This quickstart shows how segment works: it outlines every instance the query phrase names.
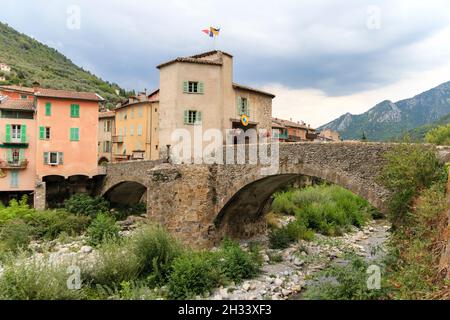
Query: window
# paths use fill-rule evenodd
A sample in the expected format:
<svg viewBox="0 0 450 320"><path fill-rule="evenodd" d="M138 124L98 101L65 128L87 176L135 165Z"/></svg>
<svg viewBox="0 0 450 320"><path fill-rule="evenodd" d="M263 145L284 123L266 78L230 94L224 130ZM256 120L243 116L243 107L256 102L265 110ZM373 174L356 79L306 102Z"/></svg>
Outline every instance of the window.
<svg viewBox="0 0 450 320"><path fill-rule="evenodd" d="M183 84L183 92L186 93L196 93L203 94L204 92L204 84L203 82L191 81L184 81Z"/></svg>
<svg viewBox="0 0 450 320"><path fill-rule="evenodd" d="M49 165L59 165L63 164L63 153L61 152L44 152L43 156L44 160L44 164Z"/></svg>
<svg viewBox="0 0 450 320"><path fill-rule="evenodd" d="M78 118L80 115L80 109L79 105L75 104L72 104L71 107L70 112L70 116L74 118Z"/></svg>
<svg viewBox="0 0 450 320"><path fill-rule="evenodd" d="M79 128L70 128L70 141L79 141Z"/></svg>
<svg viewBox="0 0 450 320"><path fill-rule="evenodd" d="M104 123L104 132L110 132L111 130L111 120L106 120Z"/></svg>
<svg viewBox="0 0 450 320"><path fill-rule="evenodd" d="M185 110L184 113L184 123L187 124L197 124L201 123L202 119L202 114L200 111L190 110Z"/></svg>
<svg viewBox="0 0 450 320"><path fill-rule="evenodd" d="M10 173L10 185L12 188L16 188L19 187L19 172L16 170L12 170Z"/></svg>
<svg viewBox="0 0 450 320"><path fill-rule="evenodd" d="M138 116L140 119L143 115L143 108L144 107L140 106L138 108Z"/></svg>
<svg viewBox="0 0 450 320"><path fill-rule="evenodd" d="M5 138L5 142L24 143L28 142L27 141L26 130L26 125L10 124L6 124L6 130L5 128L6 133Z"/></svg>
<svg viewBox="0 0 450 320"><path fill-rule="evenodd" d="M130 125L130 136L133 136L134 134L134 125Z"/></svg>
<svg viewBox="0 0 450 320"><path fill-rule="evenodd" d="M125 111L127 110L123 111L122 115L122 119L125 120L127 119L127 111Z"/></svg>
<svg viewBox="0 0 450 320"><path fill-rule="evenodd" d="M248 116L250 116L250 113L248 100L247 98L239 97L238 98L237 105L237 109L238 115L242 115L244 114Z"/></svg>
<svg viewBox="0 0 450 320"><path fill-rule="evenodd" d="M111 152L111 142L109 141L104 141L103 148L103 152L106 153L107 153Z"/></svg>
<svg viewBox="0 0 450 320"><path fill-rule="evenodd" d="M21 99L26 99L29 97L26 95L21 95L21 97L20 95Z"/></svg>
<svg viewBox="0 0 450 320"><path fill-rule="evenodd" d="M51 116L51 103L49 102L47 102L45 106L45 115L47 116Z"/></svg>
<svg viewBox="0 0 450 320"><path fill-rule="evenodd" d="M50 140L51 136L51 131L50 127L39 126L39 139L42 140Z"/></svg>
<svg viewBox="0 0 450 320"><path fill-rule="evenodd" d="M139 124L137 128L137 134L138 136L142 136L142 134L143 128L141 124Z"/></svg>
<svg viewBox="0 0 450 320"><path fill-rule="evenodd" d="M18 140L20 140L21 136L21 125L11 125L12 130L11 134L11 138L13 141Z"/></svg>
<svg viewBox="0 0 450 320"><path fill-rule="evenodd" d="M120 136L123 136L123 131L121 127L118 132L119 137Z"/></svg>
<svg viewBox="0 0 450 320"><path fill-rule="evenodd" d="M130 118L133 119L134 117L134 109L132 106L130 109Z"/></svg>

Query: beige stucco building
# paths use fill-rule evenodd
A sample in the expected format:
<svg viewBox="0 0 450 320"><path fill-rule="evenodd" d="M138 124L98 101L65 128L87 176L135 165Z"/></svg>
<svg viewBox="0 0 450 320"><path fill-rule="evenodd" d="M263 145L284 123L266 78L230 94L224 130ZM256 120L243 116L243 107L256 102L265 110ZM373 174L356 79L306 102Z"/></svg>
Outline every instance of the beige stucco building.
<svg viewBox="0 0 450 320"><path fill-rule="evenodd" d="M115 132L115 111L101 110L99 113L98 138L98 161L99 165L112 161L112 154L113 150L112 137Z"/></svg>
<svg viewBox="0 0 450 320"><path fill-rule="evenodd" d="M136 97L132 97L115 108L115 134L112 138L113 144L113 161L136 160L155 160L159 157L158 122L159 89L149 94L141 93Z"/></svg>
<svg viewBox="0 0 450 320"><path fill-rule="evenodd" d="M233 58L230 54L219 51L212 51L189 57L177 58L162 64L157 67L160 71L159 112L159 147L161 157L167 156L167 145L174 145L171 136L175 129L187 129L194 137L194 127L201 124L203 132L209 129L218 129L222 132L225 143L227 129L236 129L240 128L245 130L249 128L271 130L272 99L276 96L270 93L233 83ZM241 116L244 114L248 116L249 124L245 128L241 123Z"/></svg>

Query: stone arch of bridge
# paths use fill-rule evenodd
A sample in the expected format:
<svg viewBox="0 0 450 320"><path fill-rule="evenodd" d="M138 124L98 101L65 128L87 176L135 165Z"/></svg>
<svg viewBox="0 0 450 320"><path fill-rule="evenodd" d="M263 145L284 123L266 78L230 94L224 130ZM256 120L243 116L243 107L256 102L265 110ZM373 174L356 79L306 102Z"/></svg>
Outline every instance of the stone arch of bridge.
<svg viewBox="0 0 450 320"><path fill-rule="evenodd" d="M147 191L147 186L145 181L137 177L133 177L127 178L126 177L117 181L109 182L108 185L103 188L102 196L107 200L113 205L131 205L139 203L145 195Z"/></svg>
<svg viewBox="0 0 450 320"><path fill-rule="evenodd" d="M314 178L318 178L324 181L338 185L347 189L357 195L365 199L381 212L385 212L385 200L379 195L385 193L385 189L373 182L364 180L349 176L336 170L311 165L295 164L281 167L277 174L263 177L255 172L251 173L241 178L239 183L228 189L225 196L222 201L224 204L213 221L217 231L218 240L226 235L235 238L248 238L264 232L266 227L264 216L269 210L271 197L277 190L301 176L306 176Z"/></svg>

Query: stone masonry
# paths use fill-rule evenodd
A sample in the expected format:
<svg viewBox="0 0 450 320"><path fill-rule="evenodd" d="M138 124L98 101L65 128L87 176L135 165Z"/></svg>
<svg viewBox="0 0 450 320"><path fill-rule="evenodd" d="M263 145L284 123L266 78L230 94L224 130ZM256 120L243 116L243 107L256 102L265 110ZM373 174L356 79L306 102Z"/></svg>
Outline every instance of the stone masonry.
<svg viewBox="0 0 450 320"><path fill-rule="evenodd" d="M390 193L379 184L378 177L383 166L386 162L384 154L393 148L395 144L377 143L338 142L340 143L281 143L279 151L279 166L277 172L268 176L262 174L262 164L223 165L189 164L176 165L162 161L148 161L128 162L108 164L106 177L101 193L114 202L133 203L146 196L147 202L147 212L150 218L166 227L171 233L188 245L195 247L208 247L218 242L225 235L237 238L248 238L263 232L266 227L264 216L270 206L271 195L285 184L298 180L302 176L317 178L342 186L365 199L382 212L386 210L386 201ZM441 159L448 159L450 153L449 149L441 148L436 151Z"/></svg>

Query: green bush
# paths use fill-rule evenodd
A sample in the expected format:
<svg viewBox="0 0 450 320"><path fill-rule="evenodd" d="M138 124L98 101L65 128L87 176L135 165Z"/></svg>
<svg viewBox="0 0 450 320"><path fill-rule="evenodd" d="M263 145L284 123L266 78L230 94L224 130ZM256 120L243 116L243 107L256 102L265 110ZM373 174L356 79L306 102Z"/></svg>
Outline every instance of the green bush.
<svg viewBox="0 0 450 320"><path fill-rule="evenodd" d="M23 220L32 227L34 231L34 238L42 239L40 238L51 240L57 238L61 233L65 233L71 236L75 236L81 234L88 226L91 220L89 217L70 214L63 210L47 210L43 211L35 211Z"/></svg>
<svg viewBox="0 0 450 320"><path fill-rule="evenodd" d="M245 251L235 242L227 239L222 242L221 250L218 252L221 272L227 279L237 283L241 282L243 279L252 278L258 274L260 267L260 262L258 249L254 249L250 252Z"/></svg>
<svg viewBox="0 0 450 320"><path fill-rule="evenodd" d="M36 211L28 206L28 198L25 194L20 201L15 200L17 199L12 199L7 207L0 206L0 224L6 221L17 218L24 218L30 216Z"/></svg>
<svg viewBox="0 0 450 320"><path fill-rule="evenodd" d="M66 211L76 214L89 215L87 216L94 217L100 213L109 213L109 207L108 203L104 198L100 197L91 197L86 194L81 193L74 195L69 199L65 200L64 204Z"/></svg>
<svg viewBox="0 0 450 320"><path fill-rule="evenodd" d="M269 244L272 249L284 249L288 247L292 243L302 239L306 240L310 240L314 237L314 233L310 230L309 231L301 220L297 220L289 223L286 227L278 229L274 229L269 231Z"/></svg>
<svg viewBox="0 0 450 320"><path fill-rule="evenodd" d="M115 218L103 213L99 213L96 217L91 223L87 229L86 236L87 234L89 244L95 246L101 244L105 240L114 239L119 237L119 231L120 229L116 223Z"/></svg>
<svg viewBox="0 0 450 320"><path fill-rule="evenodd" d="M429 187L434 183L438 181L446 180L447 174L443 165L439 164L435 152L432 148L421 145L404 143L399 145L394 149L386 154L387 163L384 168L379 178L380 183L387 187L392 193L388 203L390 219L394 225L398 225L402 223L412 208L413 199L423 190Z"/></svg>
<svg viewBox="0 0 450 320"><path fill-rule="evenodd" d="M27 258L24 254L20 254L18 259L12 257L8 258L4 266L5 270L0 278L0 299L11 300L66 300L81 299L84 297L83 290L70 290L67 285L68 276L67 269L68 265L64 264L51 264L46 261L39 261Z"/></svg>
<svg viewBox="0 0 450 320"><path fill-rule="evenodd" d="M182 248L178 242L170 236L166 230L159 226L145 226L136 232L131 239L131 245L133 253L134 253L139 261L140 267L140 273L147 276L152 283L160 284L165 282L170 271L173 260L179 256L182 252Z"/></svg>
<svg viewBox="0 0 450 320"><path fill-rule="evenodd" d="M26 248L32 238L34 232L32 227L27 224L21 219L13 219L9 220L2 225L0 231L0 247L1 251L15 251L20 248Z"/></svg>
<svg viewBox="0 0 450 320"><path fill-rule="evenodd" d="M98 249L98 256L95 263L92 265L86 265L83 269L85 272L84 276L92 286L110 286L117 285L124 281L133 281L138 279L141 269L141 264L137 256L134 254L132 245L128 239L114 240L105 241Z"/></svg>
<svg viewBox="0 0 450 320"><path fill-rule="evenodd" d="M425 140L426 142L435 144L440 145L450 145L450 124L448 124L444 126L440 126L429 131L425 136Z"/></svg>
<svg viewBox="0 0 450 320"><path fill-rule="evenodd" d="M315 281L307 290L304 296L306 299L319 300L376 300L386 298L388 291L383 275L381 275L381 289L369 289L367 285L368 277L371 275L367 273L369 264L361 258L353 256L347 256L348 263L344 265L334 265L317 274L313 277Z"/></svg>
<svg viewBox="0 0 450 320"><path fill-rule="evenodd" d="M202 295L210 291L221 283L220 268L219 270L217 255L209 252L188 252L175 259L172 266L172 272L169 276L168 281L169 298L174 299L187 299L192 298L198 295Z"/></svg>

